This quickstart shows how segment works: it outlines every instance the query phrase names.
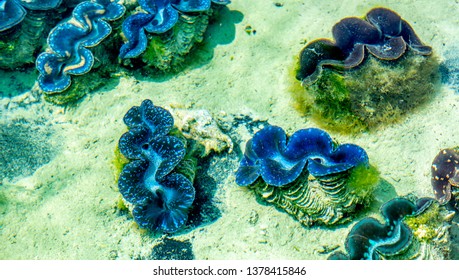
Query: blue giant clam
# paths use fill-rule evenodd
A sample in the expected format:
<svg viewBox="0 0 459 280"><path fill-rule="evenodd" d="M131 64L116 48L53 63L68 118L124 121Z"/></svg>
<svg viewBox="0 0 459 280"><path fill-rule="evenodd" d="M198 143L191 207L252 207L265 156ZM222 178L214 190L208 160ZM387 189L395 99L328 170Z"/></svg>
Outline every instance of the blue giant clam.
<svg viewBox="0 0 459 280"><path fill-rule="evenodd" d="M421 215L432 203L434 199L428 198L421 198L413 202L406 198L398 197L387 202L382 206L380 211L385 220L384 224L380 223L376 218L368 217L363 219L353 226L346 239L345 246L347 253L337 252L330 255L329 259L375 260L383 259L401 255L409 249L413 239L413 234L411 229L404 222L405 218Z"/></svg>
<svg viewBox="0 0 459 280"><path fill-rule="evenodd" d="M0 68L5 69L13 69L34 63L36 59L36 52L42 48L49 30L59 18L60 12L64 11L67 4L61 5L61 0L46 1L42 0L30 0L26 1L12 0L0 0ZM59 8L59 13L56 13L58 6Z"/></svg>
<svg viewBox="0 0 459 280"><path fill-rule="evenodd" d="M191 181L180 173L173 171L184 157L186 150L185 144L177 137L168 135L173 125L173 118L168 111L160 107L154 106L150 100L144 100L140 107L134 106L127 112L123 120L130 130L122 135L119 141L119 148L121 153L132 161L125 165L120 175L118 184L119 190L126 201L134 205L133 214L135 220L140 227L155 231L172 233L177 231L186 223L188 216L188 212L195 198L195 190Z"/></svg>
<svg viewBox="0 0 459 280"><path fill-rule="evenodd" d="M310 226L315 223L330 225L346 221L357 205L367 203L371 193L377 182L377 173L374 168L370 166L367 154L361 147L353 144L346 144L336 145L327 132L315 128L303 129L296 132L288 139L283 129L276 126L268 126L257 132L252 139L247 142L244 156L236 173L236 183L241 186L248 186L265 200L290 214L296 218L304 225ZM374 177L364 182L369 185L361 186L357 182L364 177Z"/></svg>
<svg viewBox="0 0 459 280"><path fill-rule="evenodd" d="M311 42L301 51L300 58L300 68L297 74L296 78L307 84L312 83L316 81L321 72L323 66L328 66L340 68L353 68L361 64L365 57L365 49L374 56L383 60L395 60L401 57L405 52L407 47L422 55L430 55L432 51L431 47L424 45L415 33L412 27L396 13L386 8L375 8L367 13L365 20L355 17L344 18L334 26L332 31L335 42L328 39L319 39Z"/></svg>
<svg viewBox="0 0 459 280"><path fill-rule="evenodd" d="M0 32L4 31L20 23L24 18L26 14L25 10L20 4L13 0L7 1L9 0L0 0Z"/></svg>
<svg viewBox="0 0 459 280"><path fill-rule="evenodd" d="M81 75L89 72L93 65L94 61L94 56L88 48L97 45L110 34L112 29L106 21L115 20L119 18L123 15L125 10L124 6L109 0L98 0L94 2L86 1L79 4L74 9L71 17L54 28L50 33L48 39L48 43L50 50L39 55L36 62L36 66L40 74L38 78L38 82L41 89L46 92L62 92L70 86L71 82L70 75Z"/></svg>
<svg viewBox="0 0 459 280"><path fill-rule="evenodd" d="M20 0L0 0L0 33L15 26L22 22L26 15L28 10L46 10L53 9L59 6L62 0L34 0L28 1Z"/></svg>
<svg viewBox="0 0 459 280"><path fill-rule="evenodd" d="M139 5L147 13L137 13L130 16L123 22L122 30L127 42L120 48L120 58L133 58L138 56L146 50L148 41L145 31L152 33L163 33L171 29L177 22L179 18L179 12L187 13L192 12L201 12L209 10L211 5L211 0L139 0ZM213 3L225 5L231 2L228 0L212 0Z"/></svg>

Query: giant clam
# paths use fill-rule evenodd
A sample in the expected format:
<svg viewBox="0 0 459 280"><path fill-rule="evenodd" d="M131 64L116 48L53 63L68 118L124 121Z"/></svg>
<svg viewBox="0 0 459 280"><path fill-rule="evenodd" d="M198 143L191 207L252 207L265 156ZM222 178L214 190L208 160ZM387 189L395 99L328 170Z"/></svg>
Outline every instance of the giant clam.
<svg viewBox="0 0 459 280"><path fill-rule="evenodd" d="M47 34L55 22L60 19L60 14L65 8L57 10L61 3L61 0L46 1L38 0L27 1L11 0L0 0L0 68L7 69L13 69L34 63L36 52L44 45Z"/></svg>
<svg viewBox="0 0 459 280"><path fill-rule="evenodd" d="M188 212L195 198L195 190L193 186L194 173L188 171L189 178L182 174L174 171L177 166L184 158L186 151L185 145L181 139L175 136L168 135L173 125L173 118L168 111L160 107L154 106L150 100L144 100L141 105L132 107L126 114L123 120L130 130L122 135L119 141L119 150L124 156L132 161L125 165L119 177L119 190L126 201L134 205L132 212L135 220L140 227L162 232L176 232L184 225L188 217Z"/></svg>
<svg viewBox="0 0 459 280"><path fill-rule="evenodd" d="M43 91L51 93L63 91L69 87L71 83L70 75L81 75L89 72L94 63L94 57L92 53L88 48L96 46L110 34L112 30L111 26L106 22L120 18L123 15L125 10L124 6L109 0L98 0L94 2L85 1L76 6L71 17L57 25L50 33L48 39L48 43L50 50L39 55L36 62L36 66L40 74L38 78L38 82L40 87Z"/></svg>
<svg viewBox="0 0 459 280"><path fill-rule="evenodd" d="M350 68L356 67L362 63L365 57L365 49L374 56L383 60L395 60L401 57L406 50L407 46L411 49L422 55L430 55L432 51L431 47L424 45L415 33L412 27L396 13L386 8L375 8L367 13L365 20L355 17L344 18L333 27L333 32L334 42L328 39L319 39L310 43L301 51L300 58L300 66L296 78L306 83L312 83L317 79L321 72L323 66Z"/></svg>
<svg viewBox="0 0 459 280"><path fill-rule="evenodd" d="M425 197L418 199L411 195L404 197L397 197L387 202L381 207L380 211L384 219L384 223L373 217L367 217L361 220L354 225L346 237L345 246L346 253L338 251L331 254L328 259L376 260L383 259L445 259L449 252L449 239L448 230L450 226L450 222L454 214L437 203L434 199Z"/></svg>
<svg viewBox="0 0 459 280"><path fill-rule="evenodd" d="M211 7L211 0L156 0L151 1L143 0L139 0L139 5L145 12L136 13L129 16L123 23L123 32L127 40L120 50L120 57L124 59L136 57L143 53L147 49L148 39L146 32L158 34L165 33L175 26L179 18L179 13L207 12ZM231 1L212 0L216 4L227 4Z"/></svg>
<svg viewBox="0 0 459 280"><path fill-rule="evenodd" d="M139 5L145 12L140 12L134 13L127 17L122 26L122 33L125 38L125 43L120 47L119 57L123 59L122 63L126 65L139 65L146 66L163 71L169 71L179 69L186 56L196 44L202 41L206 30L208 26L210 16L216 11L224 5L231 3L227 0L182 1L156 0L154 1L139 1ZM154 7L156 4L158 8Z"/></svg>
<svg viewBox="0 0 459 280"><path fill-rule="evenodd" d="M458 190L457 189L459 186L459 155L456 147L455 149L442 149L433 160L431 168L431 182L434 194L437 200L442 204L446 204L454 197L454 201Z"/></svg>
<svg viewBox="0 0 459 280"><path fill-rule="evenodd" d="M375 8L368 12L365 19L354 17L344 18L333 27L334 40L326 39L315 40L306 45L300 53L296 78L300 81L305 90L292 91L298 109L303 113L310 115L321 125L327 128L343 132L362 132L389 123L396 122L408 112L431 99L440 80L438 57L434 55L431 47L423 44L410 25L396 13L386 8Z"/></svg>
<svg viewBox="0 0 459 280"><path fill-rule="evenodd" d="M351 144L335 144L327 132L313 128L296 131L288 140L286 134L280 127L268 126L256 133L252 139L248 141L244 155L236 174L236 183L241 186L247 186L263 199L293 216L306 226L317 224L331 225L347 221L358 205L365 205L369 200L378 180L378 172L369 163L367 154L361 147Z"/></svg>

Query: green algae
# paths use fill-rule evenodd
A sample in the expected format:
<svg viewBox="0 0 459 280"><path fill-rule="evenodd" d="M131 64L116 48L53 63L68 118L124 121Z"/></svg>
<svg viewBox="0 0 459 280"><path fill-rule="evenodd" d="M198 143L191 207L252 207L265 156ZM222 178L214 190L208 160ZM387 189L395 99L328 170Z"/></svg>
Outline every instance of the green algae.
<svg viewBox="0 0 459 280"><path fill-rule="evenodd" d="M118 145L117 145L114 151L114 156L111 163L114 173L115 182L117 183L121 172L124 167L129 161L120 151Z"/></svg>
<svg viewBox="0 0 459 280"><path fill-rule="evenodd" d="M440 205L437 203L432 203L432 205L424 212L419 215L405 218L405 222L412 230L414 236L418 239L423 242L427 242L432 240L438 236L437 229L443 225L444 219L442 214Z"/></svg>
<svg viewBox="0 0 459 280"><path fill-rule="evenodd" d="M359 197L365 199L371 197L374 190L380 180L380 173L377 168L371 165L368 167L364 165L358 165L350 171L350 174L347 182L347 186L351 192L355 193Z"/></svg>

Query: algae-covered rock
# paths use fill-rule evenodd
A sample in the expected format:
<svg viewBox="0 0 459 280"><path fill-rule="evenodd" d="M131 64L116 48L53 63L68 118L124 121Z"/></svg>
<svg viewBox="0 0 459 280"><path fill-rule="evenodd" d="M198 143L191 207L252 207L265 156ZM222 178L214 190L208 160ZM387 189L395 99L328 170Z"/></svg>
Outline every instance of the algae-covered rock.
<svg viewBox="0 0 459 280"><path fill-rule="evenodd" d="M440 260L447 259L450 252L451 238L450 233L451 221L454 217L455 213L449 210L445 207L436 202L432 202L434 203L421 214L416 216L408 217L405 220L406 225L410 228L413 234L413 240L411 248L396 259L413 259L436 260Z"/></svg>
<svg viewBox="0 0 459 280"><path fill-rule="evenodd" d="M435 56L422 56L409 52L396 61L386 61L369 56L363 65L357 68L338 71L329 68L323 69L322 73L313 84L305 85L306 92L295 92L295 99L299 109L310 115L319 123L332 130L357 132L377 127L378 125L396 122L404 115L432 98L439 81L439 59Z"/></svg>

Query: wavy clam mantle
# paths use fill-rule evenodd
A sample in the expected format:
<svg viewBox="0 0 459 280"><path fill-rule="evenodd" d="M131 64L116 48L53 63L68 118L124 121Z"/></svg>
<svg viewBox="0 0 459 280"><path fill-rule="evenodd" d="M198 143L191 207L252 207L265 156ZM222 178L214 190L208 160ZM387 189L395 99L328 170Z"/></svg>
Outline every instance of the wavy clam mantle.
<svg viewBox="0 0 459 280"><path fill-rule="evenodd" d="M371 54L379 59L386 60L395 60L401 57L405 52L407 47L422 55L430 55L432 52L432 48L423 44L410 25L396 13L386 8L375 8L367 13L365 20L357 17L351 17L345 18L333 26L332 30L334 41L327 39L319 39L310 43L301 51L300 58L300 68L297 74L296 78L304 83L311 83L316 81L322 70L322 66L328 66L342 68L353 68L358 66L364 61L365 55L365 49Z"/></svg>
<svg viewBox="0 0 459 280"><path fill-rule="evenodd" d="M346 239L345 246L347 254L341 252L337 252L330 255L329 259L374 260L384 259L390 257L400 255L407 251L412 243L413 237L413 233L411 229L404 221L406 218L420 215L426 211L433 202L433 198L422 198L418 199L414 202L404 197L397 197L387 202L381 207L380 211L386 223L382 223L372 217L368 217L363 219L353 226Z"/></svg>
<svg viewBox="0 0 459 280"><path fill-rule="evenodd" d="M56 26L50 33L48 39L49 51L43 53L39 55L36 61L36 66L40 74L38 78L38 84L43 91L50 93L57 93L65 90L71 85L71 79L70 75L83 75L90 71L94 63L94 57L92 53L88 48L96 46L110 34L112 30L111 26L106 22L118 19L124 14L125 10L124 6L115 1L107 0L97 0L94 2L86 1L79 4L74 9L71 17Z"/></svg>

